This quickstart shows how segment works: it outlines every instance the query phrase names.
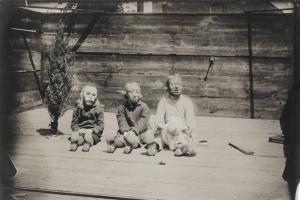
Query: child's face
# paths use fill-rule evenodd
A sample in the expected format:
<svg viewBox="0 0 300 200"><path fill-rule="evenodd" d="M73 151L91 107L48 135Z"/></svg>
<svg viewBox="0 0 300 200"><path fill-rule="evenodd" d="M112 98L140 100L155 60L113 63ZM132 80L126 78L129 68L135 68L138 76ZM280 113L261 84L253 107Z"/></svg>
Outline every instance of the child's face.
<svg viewBox="0 0 300 200"><path fill-rule="evenodd" d="M178 79L171 79L169 82L169 93L173 96L180 96L182 92L182 82Z"/></svg>
<svg viewBox="0 0 300 200"><path fill-rule="evenodd" d="M130 87L127 92L128 98L131 104L132 103L134 104L138 102L141 96L141 92L139 87Z"/></svg>
<svg viewBox="0 0 300 200"><path fill-rule="evenodd" d="M83 94L84 100L85 105L90 106L91 106L95 103L97 96L97 89L95 87L87 86L85 89Z"/></svg>

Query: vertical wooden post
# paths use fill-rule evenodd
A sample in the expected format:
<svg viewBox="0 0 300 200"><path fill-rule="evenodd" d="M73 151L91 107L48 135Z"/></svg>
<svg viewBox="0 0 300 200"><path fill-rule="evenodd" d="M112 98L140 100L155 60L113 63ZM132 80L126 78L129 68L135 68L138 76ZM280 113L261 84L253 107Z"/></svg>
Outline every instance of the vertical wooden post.
<svg viewBox="0 0 300 200"><path fill-rule="evenodd" d="M293 44L294 70L294 89L299 90L300 90L300 70L298 64L299 66L299 47L300 43L298 34L300 33L299 26L300 25L296 25L300 22L299 11L299 4L300 4L299 0L295 0L294 7L294 21L293 26L294 24Z"/></svg>
<svg viewBox="0 0 300 200"><path fill-rule="evenodd" d="M144 2L142 1L138 1L137 4L137 12L141 13L144 12Z"/></svg>
<svg viewBox="0 0 300 200"><path fill-rule="evenodd" d="M253 83L253 74L252 57L252 26L251 17L251 13L248 13L247 15L248 33L248 56L249 74L249 91L250 105L250 109L251 119L253 119L255 118L254 107L254 100Z"/></svg>

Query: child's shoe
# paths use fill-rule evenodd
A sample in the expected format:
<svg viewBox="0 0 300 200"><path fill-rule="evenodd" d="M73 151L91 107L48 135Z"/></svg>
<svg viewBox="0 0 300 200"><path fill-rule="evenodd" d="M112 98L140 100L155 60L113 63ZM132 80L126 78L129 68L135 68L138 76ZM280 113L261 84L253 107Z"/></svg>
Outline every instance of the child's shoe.
<svg viewBox="0 0 300 200"><path fill-rule="evenodd" d="M116 148L121 148L125 147L125 143L126 143L123 137L124 136L117 136L113 139L113 143Z"/></svg>
<svg viewBox="0 0 300 200"><path fill-rule="evenodd" d="M116 149L115 145L113 144L107 144L107 153L114 153Z"/></svg>
<svg viewBox="0 0 300 200"><path fill-rule="evenodd" d="M114 153L116 149L116 146L113 138L111 139L112 138L108 138L106 139L107 147L107 153Z"/></svg>
<svg viewBox="0 0 300 200"><path fill-rule="evenodd" d="M125 146L123 153L126 154L130 154L132 150L132 147L130 146Z"/></svg>
<svg viewBox="0 0 300 200"><path fill-rule="evenodd" d="M156 156L154 155L158 152L157 151L156 143L152 143L154 144L150 144L147 149L147 152L148 156Z"/></svg>
<svg viewBox="0 0 300 200"><path fill-rule="evenodd" d="M71 143L70 147L70 151L76 151L78 146L77 143Z"/></svg>
<svg viewBox="0 0 300 200"><path fill-rule="evenodd" d="M88 152L90 149L90 145L88 143L84 143L83 147L82 148L83 153L84 152Z"/></svg>

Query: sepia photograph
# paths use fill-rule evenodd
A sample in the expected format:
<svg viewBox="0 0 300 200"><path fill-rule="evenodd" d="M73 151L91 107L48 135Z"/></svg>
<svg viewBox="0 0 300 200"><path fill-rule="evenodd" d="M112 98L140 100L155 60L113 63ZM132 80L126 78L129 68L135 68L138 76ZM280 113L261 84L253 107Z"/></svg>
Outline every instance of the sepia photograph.
<svg viewBox="0 0 300 200"><path fill-rule="evenodd" d="M104 199L139 200L300 200L300 106L300 0L0 0L0 200L81 200Z"/></svg>

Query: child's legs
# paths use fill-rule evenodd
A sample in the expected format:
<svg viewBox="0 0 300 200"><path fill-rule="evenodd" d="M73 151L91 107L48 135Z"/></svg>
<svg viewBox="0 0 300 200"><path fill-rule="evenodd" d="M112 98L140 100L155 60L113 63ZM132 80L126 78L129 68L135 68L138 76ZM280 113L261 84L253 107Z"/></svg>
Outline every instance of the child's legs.
<svg viewBox="0 0 300 200"><path fill-rule="evenodd" d="M166 130L162 130L161 133L161 142L163 146L167 146L170 150L174 150L174 142L172 142L172 137Z"/></svg>
<svg viewBox="0 0 300 200"><path fill-rule="evenodd" d="M80 135L77 143L79 147L80 146L83 145L85 140L84 141L84 136L82 136Z"/></svg>
<svg viewBox="0 0 300 200"><path fill-rule="evenodd" d="M78 132L73 132L71 136L71 140L70 138L71 143L77 143L79 138L79 136Z"/></svg>
<svg viewBox="0 0 300 200"><path fill-rule="evenodd" d="M83 136L80 136L78 132L73 132L71 138L71 143L75 143L79 146L83 145L84 141L84 140Z"/></svg>
<svg viewBox="0 0 300 200"><path fill-rule="evenodd" d="M146 144L146 148L147 148L151 145L155 145L156 147L155 149L158 151L162 149L162 144L161 140L160 131L156 130L147 130L147 131L143 133L138 137L140 137L140 141L145 144Z"/></svg>
<svg viewBox="0 0 300 200"><path fill-rule="evenodd" d="M94 143L94 139L93 141L92 133L86 133L84 136L84 138L85 142L89 144L91 147Z"/></svg>
<svg viewBox="0 0 300 200"><path fill-rule="evenodd" d="M158 128L158 123L156 118L154 117L156 116L150 116L150 118L147 124L147 129L150 130L157 130Z"/></svg>
<svg viewBox="0 0 300 200"><path fill-rule="evenodd" d="M155 145L156 144L158 150L161 150L163 146L162 140L161 137L161 132L163 132L159 129L158 128L157 118L156 120L155 116L151 116L148 122L147 127L148 130L144 133L147 133L145 137L150 137L143 141L144 139L145 138L141 138L143 142L146 142L144 143L148 144L147 140L148 139L151 139L153 133L154 141ZM148 133L147 132L152 132L151 135L148 135L151 133Z"/></svg>
<svg viewBox="0 0 300 200"><path fill-rule="evenodd" d="M140 143L140 139L139 137L134 134L136 133L130 132L129 132L126 137L125 139L127 143L127 145L133 148L133 149L138 148Z"/></svg>
<svg viewBox="0 0 300 200"><path fill-rule="evenodd" d="M139 139L140 137L141 142L147 145L148 144L150 144L154 142L154 130L148 130L144 132L145 133L140 134Z"/></svg>

